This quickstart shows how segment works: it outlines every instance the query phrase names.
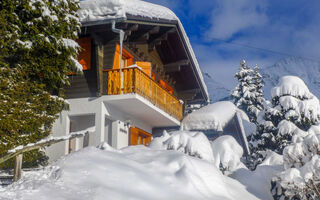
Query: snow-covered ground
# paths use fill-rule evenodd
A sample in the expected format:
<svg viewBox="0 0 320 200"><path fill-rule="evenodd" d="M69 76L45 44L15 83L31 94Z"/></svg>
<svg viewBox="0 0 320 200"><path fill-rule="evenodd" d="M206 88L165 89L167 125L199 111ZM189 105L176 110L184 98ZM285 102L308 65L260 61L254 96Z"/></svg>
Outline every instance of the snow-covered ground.
<svg viewBox="0 0 320 200"><path fill-rule="evenodd" d="M272 178L276 176L279 172L283 171L283 159L280 155L270 151L266 154L266 159L257 167L255 171L251 171L245 168L241 168L235 171L235 172L229 176L241 182L246 187L249 192L253 194L260 199L265 200L273 200L271 192L271 182Z"/></svg>
<svg viewBox="0 0 320 200"><path fill-rule="evenodd" d="M148 200L153 199L208 199L212 200L231 199L241 199L252 200L257 198L246 190L245 186L236 180L223 175L213 164L204 160L186 155L183 152L163 150L157 150L142 146L133 146L120 150L115 150L105 144L104 150L93 147L89 147L77 152L71 154L63 158L54 164L45 168L43 171L31 172L25 172L22 180L6 188L0 188L0 199L24 199L28 200L41 199L70 199L83 200L92 199L96 200L105 199L144 199Z"/></svg>

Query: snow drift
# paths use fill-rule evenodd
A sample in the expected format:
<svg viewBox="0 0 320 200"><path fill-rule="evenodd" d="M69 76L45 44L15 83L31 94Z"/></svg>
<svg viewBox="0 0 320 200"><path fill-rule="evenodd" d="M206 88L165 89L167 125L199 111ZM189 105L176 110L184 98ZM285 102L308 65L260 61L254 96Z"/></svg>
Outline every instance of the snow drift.
<svg viewBox="0 0 320 200"><path fill-rule="evenodd" d="M180 152L175 151L155 150L142 146L133 146L120 150L113 150L105 144L100 146L107 150L89 147L69 155L65 157L58 162L46 168L42 171L24 173L24 178L10 186L6 188L0 188L0 199L7 199L30 200L39 199L43 200L70 199L84 200L91 199L95 200L110 199L144 199L148 200L167 199L195 199L199 200L203 199L218 200L224 199L228 200L237 199L258 199L246 191L245 187L237 181L222 175L220 171L211 163L200 159L188 156Z"/></svg>
<svg viewBox="0 0 320 200"><path fill-rule="evenodd" d="M192 156L200 158L210 162L213 162L213 156L212 151L209 140L207 138L202 132L180 131L174 131L169 134L165 131L162 136L151 141L150 145L149 145L151 148L167 150L175 150L186 154Z"/></svg>
<svg viewBox="0 0 320 200"><path fill-rule="evenodd" d="M242 164L240 160L243 154L243 150L242 148L234 138L234 137L226 135L227 136L221 136L219 137L211 143L212 149L214 156L214 163L217 168L221 167L223 168L228 172L232 172L240 168L246 168L243 163Z"/></svg>

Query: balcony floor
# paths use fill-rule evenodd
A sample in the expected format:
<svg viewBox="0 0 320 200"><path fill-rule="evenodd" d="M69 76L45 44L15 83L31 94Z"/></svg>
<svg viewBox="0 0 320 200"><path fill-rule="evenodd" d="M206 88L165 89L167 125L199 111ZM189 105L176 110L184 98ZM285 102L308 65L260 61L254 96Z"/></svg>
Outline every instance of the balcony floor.
<svg viewBox="0 0 320 200"><path fill-rule="evenodd" d="M171 116L167 113L150 102L141 96L137 94L131 93L132 94L110 95L103 96L103 102L108 105L110 105L116 109L120 111L126 115L128 119L134 117L149 124L150 126L155 127L161 127L180 126L180 121Z"/></svg>

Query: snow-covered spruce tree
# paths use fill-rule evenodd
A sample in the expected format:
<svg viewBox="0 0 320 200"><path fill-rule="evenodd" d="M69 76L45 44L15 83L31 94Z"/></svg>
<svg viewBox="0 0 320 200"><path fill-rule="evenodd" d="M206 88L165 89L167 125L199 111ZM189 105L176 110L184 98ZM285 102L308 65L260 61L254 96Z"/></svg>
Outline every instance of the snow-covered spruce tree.
<svg viewBox="0 0 320 200"><path fill-rule="evenodd" d="M256 65L253 72L252 83L254 88L253 93L254 93L254 97L252 100L252 105L250 105L248 109L250 114L253 116L251 121L257 124L257 120L259 113L263 110L265 101L263 91L264 84L263 81L261 74L259 73L259 69L258 65Z"/></svg>
<svg viewBox="0 0 320 200"><path fill-rule="evenodd" d="M22 70L18 68L10 68L0 64L0 136L1 140L0 151L0 156L7 152L8 150L20 145L25 145L30 143L34 143L50 134L51 126L56 118L56 114L61 111L64 105L64 100L59 98L54 97L44 90L45 86L34 82L31 82ZM29 167L35 166L46 163L45 155L40 151L32 151L24 154L24 166ZM12 162L7 162L1 165L2 168L12 168Z"/></svg>
<svg viewBox="0 0 320 200"><path fill-rule="evenodd" d="M320 199L320 125L313 126L307 131L302 131L301 129L297 129L293 124L290 128L294 133L292 144L286 147L283 152L284 166L285 171L282 172L275 177L274 180L277 184L278 187L274 189L273 193L276 198L286 197L286 199L296 199L307 200Z"/></svg>
<svg viewBox="0 0 320 200"><path fill-rule="evenodd" d="M263 89L262 91L263 85L262 76L260 75L258 66L256 66L254 70L250 69L251 68L246 65L245 61L242 61L240 67L239 72L235 76L238 80L238 84L230 96L234 99L236 106L245 111L249 118L251 122L255 123L258 127L257 119L259 114L263 109L265 100L263 96ZM246 165L251 169L254 169L257 163L256 161L261 157L256 151L258 150L256 146L260 139L260 135L258 133L253 135L249 135L248 138L251 155L247 159Z"/></svg>
<svg viewBox="0 0 320 200"><path fill-rule="evenodd" d="M78 45L72 39L76 39L80 24L76 13L79 8L78 2L74 0L41 0L29 1L7 0L0 2L0 63L1 67L0 84L0 157L10 149L20 145L25 145L31 142L35 142L47 136L50 132L51 127L59 112L64 108L63 104L63 89L66 84L69 84L67 73L80 67L76 60ZM43 164L43 153L36 151L24 154L24 165L34 165Z"/></svg>
<svg viewBox="0 0 320 200"><path fill-rule="evenodd" d="M233 99L236 106L246 112L251 122L257 123L256 122L258 114L262 109L263 101L263 93L261 88L263 88L262 77L259 73L257 67L254 72L249 66L248 67L243 59L240 64L239 72L235 73L235 77L238 81L238 84L231 94L231 98Z"/></svg>
<svg viewBox="0 0 320 200"><path fill-rule="evenodd" d="M261 163L263 157L259 152L260 149L257 148L257 146L261 140L261 134L259 134L259 127L260 125L258 121L259 116L263 113L264 107L268 107L268 103L264 98L263 90L262 89L264 85L263 83L262 76L260 75L258 66L256 65L254 69L252 81L254 88L254 92L253 90L254 96L255 98L252 99L252 103L253 104L248 107L249 113L251 113L253 117L252 116L252 121L256 124L257 128L257 130L255 134L248 135L247 138L248 141L251 154L247 158L246 163L247 167L253 170L257 165L257 164Z"/></svg>
<svg viewBox="0 0 320 200"><path fill-rule="evenodd" d="M306 132L312 125L316 125L320 120L320 111L319 100L311 93L306 85L300 78L293 76L284 76L279 81L278 85L272 89L271 93L272 99L272 104L265 107L261 121L260 119L259 134L261 135L261 139L257 145L258 150L264 150L269 149L278 153L282 154L283 149L291 143L292 137L296 128ZM296 127L294 130L293 127Z"/></svg>

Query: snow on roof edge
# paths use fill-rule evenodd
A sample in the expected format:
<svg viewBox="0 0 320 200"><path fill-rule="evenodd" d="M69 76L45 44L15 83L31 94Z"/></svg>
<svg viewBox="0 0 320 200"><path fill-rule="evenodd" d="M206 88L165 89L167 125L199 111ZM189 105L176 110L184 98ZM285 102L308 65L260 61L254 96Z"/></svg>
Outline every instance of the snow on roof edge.
<svg viewBox="0 0 320 200"><path fill-rule="evenodd" d="M181 33L182 31L183 38L185 41L192 59L193 61L198 74L202 85L206 96L207 102L211 102L210 101L208 90L206 85L201 71L200 66L197 59L192 47L192 46L184 28L179 18L178 21L178 28L179 26Z"/></svg>

